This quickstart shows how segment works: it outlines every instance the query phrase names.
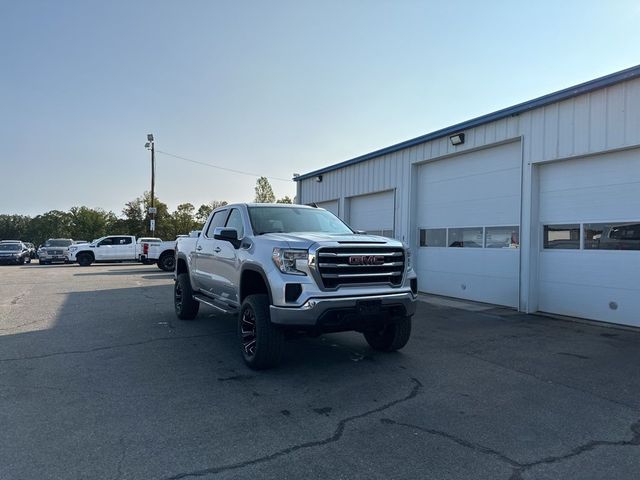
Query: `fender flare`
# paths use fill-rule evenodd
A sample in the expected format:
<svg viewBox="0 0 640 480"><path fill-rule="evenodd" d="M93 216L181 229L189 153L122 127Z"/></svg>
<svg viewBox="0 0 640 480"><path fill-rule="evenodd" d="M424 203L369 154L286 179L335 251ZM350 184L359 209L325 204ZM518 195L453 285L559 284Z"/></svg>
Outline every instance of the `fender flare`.
<svg viewBox="0 0 640 480"><path fill-rule="evenodd" d="M271 287L266 274L263 269L259 266L250 264L246 264L248 265L243 266L240 273L240 281L238 286L239 292L239 299L243 297L243 293L240 289L242 282L242 277L246 271L250 271L258 273L262 278L263 281L266 286L268 294L269 302L271 305L273 301Z"/></svg>

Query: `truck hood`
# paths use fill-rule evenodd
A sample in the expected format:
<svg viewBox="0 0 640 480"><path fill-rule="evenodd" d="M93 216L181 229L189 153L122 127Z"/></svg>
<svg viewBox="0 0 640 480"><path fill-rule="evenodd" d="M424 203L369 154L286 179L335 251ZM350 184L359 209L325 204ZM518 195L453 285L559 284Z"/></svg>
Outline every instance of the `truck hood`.
<svg viewBox="0 0 640 480"><path fill-rule="evenodd" d="M69 247L66 247L67 249L71 247L84 248L86 248L91 246L95 246L95 244L94 243L86 242L87 243L82 243L74 244ZM54 248L52 247L46 247L49 248Z"/></svg>
<svg viewBox="0 0 640 480"><path fill-rule="evenodd" d="M318 233L300 232L302 233L291 232L293 233L270 233L261 235L260 238L277 242L288 242L291 248L302 248L306 249L317 243L341 245L347 244L364 243L397 246L402 246L402 243L396 240L374 235L348 234L344 235L338 234Z"/></svg>

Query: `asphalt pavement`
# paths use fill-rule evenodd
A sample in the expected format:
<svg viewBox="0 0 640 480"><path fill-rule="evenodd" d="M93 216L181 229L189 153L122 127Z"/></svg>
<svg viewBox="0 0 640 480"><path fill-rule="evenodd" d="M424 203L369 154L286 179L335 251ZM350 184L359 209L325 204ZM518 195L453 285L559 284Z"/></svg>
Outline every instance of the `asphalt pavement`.
<svg viewBox="0 0 640 480"><path fill-rule="evenodd" d="M491 307L469 308L444 301L420 302L410 343L400 353L384 354L372 351L357 332L289 340L283 364L276 370L255 373L244 366L235 334L235 319L204 307L195 321L179 321L172 312L172 276L152 266L133 264L79 266L75 265L40 266L36 264L0 267L0 479L369 479L636 479L640 470L640 331L558 320Z"/></svg>

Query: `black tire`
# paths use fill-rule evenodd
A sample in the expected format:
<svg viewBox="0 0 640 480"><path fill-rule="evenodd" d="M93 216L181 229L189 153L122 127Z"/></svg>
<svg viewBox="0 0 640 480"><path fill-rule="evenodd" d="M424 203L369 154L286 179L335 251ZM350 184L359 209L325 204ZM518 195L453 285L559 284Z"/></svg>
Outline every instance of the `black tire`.
<svg viewBox="0 0 640 480"><path fill-rule="evenodd" d="M39 260L39 264L42 265L47 265L48 262L44 260L40 259Z"/></svg>
<svg viewBox="0 0 640 480"><path fill-rule="evenodd" d="M93 258L90 254L86 253L81 253L77 255L77 261L80 266L90 266L93 262Z"/></svg>
<svg viewBox="0 0 640 480"><path fill-rule="evenodd" d="M161 270L165 271L170 272L174 271L175 267L175 254L172 252L168 253L163 253L158 260L157 265Z"/></svg>
<svg viewBox="0 0 640 480"><path fill-rule="evenodd" d="M365 339L372 348L379 351L390 352L398 350L404 347L409 340L411 334L412 320L411 315L398 318L395 322L386 325L381 330L369 331L364 332Z"/></svg>
<svg viewBox="0 0 640 480"><path fill-rule="evenodd" d="M187 273L183 273L178 275L177 279L174 286L174 307L177 317L183 320L191 320L195 318L199 310L200 304L193 297L193 291L190 282L189 277Z"/></svg>
<svg viewBox="0 0 640 480"><path fill-rule="evenodd" d="M245 363L251 368L257 370L272 368L280 363L284 347L284 332L270 321L269 304L268 296L264 294L248 295L242 304L238 319L238 334L241 350Z"/></svg>
<svg viewBox="0 0 640 480"><path fill-rule="evenodd" d="M25 257L21 257L17 260L17 264L22 265L25 263Z"/></svg>

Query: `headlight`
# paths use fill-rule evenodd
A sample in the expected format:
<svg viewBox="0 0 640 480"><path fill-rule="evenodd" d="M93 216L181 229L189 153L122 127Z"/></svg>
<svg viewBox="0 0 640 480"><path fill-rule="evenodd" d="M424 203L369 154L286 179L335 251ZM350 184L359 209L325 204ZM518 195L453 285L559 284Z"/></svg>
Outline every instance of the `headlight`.
<svg viewBox="0 0 640 480"><path fill-rule="evenodd" d="M306 275L306 273L296 269L296 262L299 260L307 261L308 257L308 251L299 249L288 249L274 248L272 258L276 266L284 273L299 275Z"/></svg>
<svg viewBox="0 0 640 480"><path fill-rule="evenodd" d="M78 248L79 247L70 246L68 250L70 251L68 252L75 252Z"/></svg>

